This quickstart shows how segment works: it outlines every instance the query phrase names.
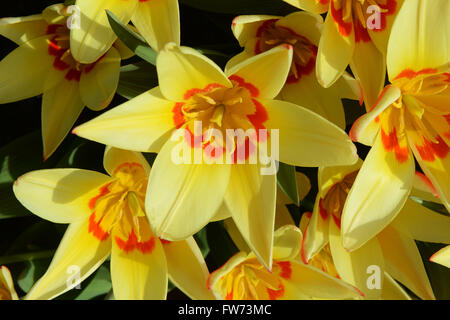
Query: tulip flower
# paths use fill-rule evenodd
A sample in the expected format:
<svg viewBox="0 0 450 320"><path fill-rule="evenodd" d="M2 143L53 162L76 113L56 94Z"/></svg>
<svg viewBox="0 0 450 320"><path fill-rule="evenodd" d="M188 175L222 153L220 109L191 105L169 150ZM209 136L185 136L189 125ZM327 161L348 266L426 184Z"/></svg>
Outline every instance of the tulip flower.
<svg viewBox="0 0 450 320"><path fill-rule="evenodd" d="M445 247L433 255L430 259L430 261L443 265L449 268L450 268L450 246L447 246Z"/></svg>
<svg viewBox="0 0 450 320"><path fill-rule="evenodd" d="M386 283L392 290L394 282L387 278L393 278L402 283L422 299L435 299L418 249L414 240L441 243L450 243L450 218L432 211L410 199L407 200L405 205L395 219L379 233L357 249L350 252L343 248L341 234L341 224L347 211L343 211L346 205L347 197L356 186L354 182L361 173L360 169L363 164L360 160L356 165L323 168L319 168L318 180L319 190L311 217L307 219L308 223L305 229L302 247L302 258L305 264L315 259L317 254L319 258L323 249L328 250L334 268L339 278L355 286L364 293L366 299L378 299L383 297ZM416 179L418 187L431 185L429 180L422 184L426 177L417 172ZM371 273L378 274L379 279L374 278L373 287L367 285ZM430 197L434 197L432 188L420 189L428 193Z"/></svg>
<svg viewBox="0 0 450 320"><path fill-rule="evenodd" d="M447 16L450 9L450 3L445 0L429 1L411 0L404 3L393 25L387 53L387 68L391 84L384 89L374 107L354 123L350 135L353 140L369 145L373 145L361 169L343 210L342 230L344 247L350 250L356 249L375 236L396 217L409 195L413 184L416 159L426 176L431 182L444 205L450 210L450 156L449 152L450 112L449 68L450 52L448 45L450 22ZM435 21L442 21L441 32L436 32Z"/></svg>
<svg viewBox="0 0 450 320"><path fill-rule="evenodd" d="M253 164L249 160L268 145L279 147L279 157L271 153L272 157L290 165L312 166L348 164L357 161L356 150L344 131L311 111L291 103L274 99L282 88L289 74L293 51L292 45L281 45L236 65L225 73L209 59L190 48L177 46L172 43L159 53L156 63L160 86L149 91L74 129L74 133L82 137L116 147L145 152L159 152L149 179L149 193L146 199L146 212L156 235L169 241L181 240L197 232L211 220L220 220L232 216L247 243L265 265L270 268L274 225L276 192L276 176L272 170L269 175L261 173L266 163L261 157ZM178 161L178 153L191 157L191 153L200 153L200 161ZM255 133L253 137L237 137L239 132L249 131ZM196 130L195 124L200 122L200 131ZM179 152L184 146L187 151Z"/></svg>
<svg viewBox="0 0 450 320"><path fill-rule="evenodd" d="M387 45L393 22L404 1L405 0L283 0L298 8L317 14L328 12L323 29L317 53L317 80L327 89L339 79L349 64L356 79L360 81L363 92L366 108L371 108L376 101L377 97L385 82L385 73L386 65L385 60Z"/></svg>
<svg viewBox="0 0 450 320"><path fill-rule="evenodd" d="M19 299L14 287L13 279L9 270L6 266L0 266L0 300L17 300Z"/></svg>
<svg viewBox="0 0 450 320"><path fill-rule="evenodd" d="M0 34L17 43L19 47L6 56L0 63L0 103L10 103L43 94L42 103L42 132L44 160L48 158L58 147L70 130L85 106L97 111L107 107L114 95L118 85L121 59L130 57L133 53L118 41L98 60L90 64L83 64L76 61L73 57L69 42L68 18L72 16L63 4L56 4L45 9L42 14L24 17L0 19Z"/></svg>
<svg viewBox="0 0 450 320"><path fill-rule="evenodd" d="M34 285L27 295L25 299L51 299L69 290L91 275L107 258L111 255L111 274L113 291L115 299L166 299L168 278L189 296L196 299L209 299L213 298L204 285L209 273L200 250L192 237L178 242L170 242L161 240L153 234L144 211L145 197L150 166L141 154L108 147L105 152L104 166L109 175L93 171L77 169L51 169L30 172L18 178L14 185L14 192L18 200L33 213L42 218L57 223L70 223L46 273ZM76 270L77 277L69 281L68 270Z"/></svg>
<svg viewBox="0 0 450 320"><path fill-rule="evenodd" d="M317 113L345 130L345 115L341 99L344 98L362 101L360 86L355 79L346 73L328 89L323 88L317 80L315 71L316 65L317 50L319 43L323 21L320 15L304 12L295 12L284 17L260 15L250 15L238 16L233 20L232 29L241 46L245 47L244 51L231 59L226 66L226 70L244 60L284 43L291 44L293 48L293 58L289 75L283 88L279 94L279 98L305 107Z"/></svg>
<svg viewBox="0 0 450 320"><path fill-rule="evenodd" d="M166 43L171 42L180 43L180 28L178 0L129 0L125 1L109 0L77 0L75 4L76 6L76 11L79 15L79 28L72 28L70 35L70 44L74 58L81 63L89 64L95 62L108 51L109 47L113 44L117 37L111 28L107 17L106 10L110 11L116 16L125 24L131 21L150 46L157 51L163 48Z"/></svg>
<svg viewBox="0 0 450 320"><path fill-rule="evenodd" d="M226 264L212 273L208 280L208 286L213 292L218 300L289 300L322 299L347 299L361 297L359 291L342 281L316 268L303 263L296 259L299 252L302 235L300 230L291 224L278 229L274 235L273 266L272 271L268 271L256 257L253 253L239 252L229 259Z"/></svg>

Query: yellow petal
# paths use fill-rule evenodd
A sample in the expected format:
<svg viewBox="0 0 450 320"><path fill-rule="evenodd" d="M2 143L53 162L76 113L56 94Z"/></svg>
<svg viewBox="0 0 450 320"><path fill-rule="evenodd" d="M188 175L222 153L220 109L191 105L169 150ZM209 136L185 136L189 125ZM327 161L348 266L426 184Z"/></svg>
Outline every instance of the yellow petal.
<svg viewBox="0 0 450 320"><path fill-rule="evenodd" d="M424 267L420 253L413 239L405 234L396 229L391 226L389 226L382 231L378 237L385 258L386 268L387 272L394 278L411 290L422 299L435 299L433 292L428 279L426 271Z"/></svg>
<svg viewBox="0 0 450 320"><path fill-rule="evenodd" d="M296 258L300 252L302 239L302 233L299 228L294 225L286 225L279 228L274 232L274 240L273 259L282 260L292 260Z"/></svg>
<svg viewBox="0 0 450 320"><path fill-rule="evenodd" d="M265 124L268 129L279 129L279 155L280 161L291 165L304 166L319 166L348 165L357 162L356 148L351 141L345 132L335 125L316 114L304 108L288 102L275 100L263 100L259 100L266 109L268 114L268 120ZM277 141L271 141L272 145ZM327 149L327 153L322 151Z"/></svg>
<svg viewBox="0 0 450 320"><path fill-rule="evenodd" d="M368 145L372 145L379 131L379 125L377 121L377 116L387 108L401 96L401 91L399 88L392 86L386 86L380 95L377 101L370 111L359 118L355 121L350 131L349 135L353 141L357 141L364 144Z"/></svg>
<svg viewBox="0 0 450 320"><path fill-rule="evenodd" d="M386 272L385 271L384 284L381 297L382 300L412 300L411 298L401 286Z"/></svg>
<svg viewBox="0 0 450 320"><path fill-rule="evenodd" d="M342 280L357 287L360 291L364 293L364 298L370 300L377 299L381 296L383 288L384 272L384 260L382 251L379 243L376 238L371 239L358 249L349 253L342 245L342 241L339 228L332 219L329 223L330 231L330 248L334 264L339 275Z"/></svg>
<svg viewBox="0 0 450 320"><path fill-rule="evenodd" d="M71 28L70 41L71 52L74 58L81 63L87 64L92 63L99 59L111 46L117 37L110 26L107 17L106 10L111 11L121 21L125 24L129 22L138 4L137 0L120 1L116 0L100 0L96 1L86 0L77 0L76 4L80 12L80 28Z"/></svg>
<svg viewBox="0 0 450 320"><path fill-rule="evenodd" d="M47 170L32 171L18 178L13 187L16 198L29 210L33 213L44 219L57 223L70 223L81 219L85 219L92 212L89 203L92 199L99 195L101 187L112 181L112 178L98 172L79 169L51 169Z"/></svg>
<svg viewBox="0 0 450 320"><path fill-rule="evenodd" d="M105 144L119 148L137 151L150 152L158 152L169 136L171 131L175 128L172 110L175 104L163 98L158 87L153 89L144 93L84 124L75 128L73 132L79 136Z"/></svg>
<svg viewBox="0 0 450 320"><path fill-rule="evenodd" d="M246 46L248 41L249 41L257 36L258 30L264 23L269 20L279 19L282 18L278 16L264 15L241 15L234 18L232 22L232 31L234 35L239 42L242 47Z"/></svg>
<svg viewBox="0 0 450 320"><path fill-rule="evenodd" d="M192 164L178 163L174 158L175 152L180 145L185 147L186 143L183 139L179 142L169 140L164 146L155 161L150 175L146 200L146 211L155 234L159 237L172 241L183 240L197 232L209 222L221 206L230 175L230 166L223 164L195 164L192 158Z"/></svg>
<svg viewBox="0 0 450 320"><path fill-rule="evenodd" d="M283 299L292 299L296 300L300 297L306 296L310 298L329 299L347 299L356 298L361 296L357 289L346 283L314 267L293 260L290 261L291 275L289 279L282 279L285 290L285 294Z"/></svg>
<svg viewBox="0 0 450 320"><path fill-rule="evenodd" d="M74 124L84 108L84 104L81 99L80 95L79 84L76 80L64 80L50 90L44 92L42 102L42 130L43 146L44 160L51 156L71 130Z"/></svg>
<svg viewBox="0 0 450 320"><path fill-rule="evenodd" d="M248 41L243 51L240 53L234 56L229 60L228 61L225 67L225 73L228 74L230 69L231 69L236 65L254 56L255 56L255 48L256 44L258 41L258 39L254 38Z"/></svg>
<svg viewBox="0 0 450 320"><path fill-rule="evenodd" d="M225 196L225 201L237 226L248 245L263 264L270 269L272 261L273 238L275 214L276 192L276 175L261 175L260 169L260 165L244 164L240 164L231 166L231 172L229 184Z"/></svg>
<svg viewBox="0 0 450 320"><path fill-rule="evenodd" d="M153 237L152 240L154 245L150 251L144 253L139 250L124 251L119 247L113 238L111 258L111 278L115 300L162 300L166 298L168 281L166 260L162 244L157 238Z"/></svg>
<svg viewBox="0 0 450 320"><path fill-rule="evenodd" d="M4 18L0 19L0 35L4 36L9 39L20 45L30 40L46 35L48 25L44 19L39 13L38 15L33 15L22 17L18 17Z"/></svg>
<svg viewBox="0 0 450 320"><path fill-rule="evenodd" d="M409 69L416 71L429 68L435 68L445 64L450 60L450 41L448 41L450 34L450 19L448 19L448 13L450 10L450 3L446 0L426 1L416 0L404 1L392 27L391 35L389 39L387 55L387 64L388 74L391 81L395 78L403 71Z"/></svg>
<svg viewBox="0 0 450 320"><path fill-rule="evenodd" d="M19 300L19 299L14 287L14 283L11 274L9 270L6 266L0 266L0 290L7 290L6 294L10 296L3 296L1 297L13 300Z"/></svg>
<svg viewBox="0 0 450 320"><path fill-rule="evenodd" d="M222 202L222 203L218 210L214 216L211 221L219 221L230 218L231 217L231 213L224 202Z"/></svg>
<svg viewBox="0 0 450 320"><path fill-rule="evenodd" d="M149 1L140 1L136 10L132 18L133 23L139 32L155 51L160 51L168 42L173 42L179 45L180 43L180 24L178 0L153 0Z"/></svg>
<svg viewBox="0 0 450 320"><path fill-rule="evenodd" d="M323 23L323 19L320 15L304 11L299 12L295 12L290 14L276 22L276 26L289 28L297 34L307 38L309 41L315 45L318 45L321 35L321 30Z"/></svg>
<svg viewBox="0 0 450 320"><path fill-rule="evenodd" d="M437 192L430 179L422 173L416 171L415 174L413 188L410 195L412 197L417 197L417 198L433 202L440 202Z"/></svg>
<svg viewBox="0 0 450 320"><path fill-rule="evenodd" d="M249 253L252 251L247 244L245 239L243 237L235 223L232 217L231 217L229 218L228 218L223 221L224 227L238 250L244 252Z"/></svg>
<svg viewBox="0 0 450 320"><path fill-rule="evenodd" d="M423 206L412 200L408 199L403 208L392 223L392 225L406 234L409 234L413 239L426 242L445 243L450 245L450 216L437 213Z"/></svg>
<svg viewBox="0 0 450 320"><path fill-rule="evenodd" d="M48 75L52 74L54 57L48 54L48 41L51 36L45 36L33 39L21 45L5 57L0 63L0 103L9 103L29 98L41 94L45 89L50 88L56 84Z"/></svg>
<svg viewBox="0 0 450 320"><path fill-rule="evenodd" d="M200 250L197 244L193 238L190 237L183 241L169 242L163 242L163 247L167 261L169 277L172 282L187 295L192 299L199 300L211 300L215 299L214 295L207 289L207 280L209 276L209 272L207 266Z"/></svg>
<svg viewBox="0 0 450 320"><path fill-rule="evenodd" d="M308 224L304 232L302 247L301 257L304 263L306 263L316 254L328 243L329 239L329 215L322 215L320 207L320 196L318 195L315 202L313 212Z"/></svg>
<svg viewBox="0 0 450 320"><path fill-rule="evenodd" d="M81 97L85 105L91 109L96 111L104 109L110 103L114 96L118 86L120 71L120 65L121 57L118 51L112 46L109 51L93 66L93 69L88 72L83 72L80 81L80 91Z"/></svg>
<svg viewBox="0 0 450 320"><path fill-rule="evenodd" d="M299 81L295 83L286 84L281 93L282 99L304 107L314 112L335 124L341 129L345 129L345 114L341 99L337 92L331 88L323 88L317 81L315 73L312 73L308 75L303 75Z"/></svg>
<svg viewBox="0 0 450 320"><path fill-rule="evenodd" d="M218 85L227 87L231 87L231 83L222 71L213 61L197 52L196 50L188 47L180 47L172 43L168 43L165 47L158 55L156 63L160 88L164 97L173 101L182 101L190 96L190 90L197 89L202 89L212 85Z"/></svg>
<svg viewBox="0 0 450 320"><path fill-rule="evenodd" d="M387 152L384 148L380 134L361 168L349 193L342 212L342 226L343 244L345 248L351 251L357 249L367 241L375 236L393 220L402 208L411 190L414 176L414 168L415 164L411 152L408 151L408 158L403 162L398 161L394 152Z"/></svg>
<svg viewBox="0 0 450 320"><path fill-rule="evenodd" d="M450 246L447 246L445 247L433 255L430 259L430 261L443 265L449 268L450 268Z"/></svg>
<svg viewBox="0 0 450 320"><path fill-rule="evenodd" d="M254 86L258 90L253 95L262 98L266 98L271 99L278 95L278 94L284 85L290 70L293 49L291 45L281 45L255 56L250 58L240 63L235 65L227 70L227 74L230 78L237 77Z"/></svg>
<svg viewBox="0 0 450 320"><path fill-rule="evenodd" d="M324 13L328 10L329 6L329 5L327 1L307 0L282 0L285 2L300 9L302 9L311 12L320 14Z"/></svg>
<svg viewBox="0 0 450 320"><path fill-rule="evenodd" d="M137 163L141 165L144 169L148 176L150 173L150 166L143 155L140 153L127 150L120 149L108 146L107 146L105 150L103 162L105 169L110 176L114 176L119 167L125 163Z"/></svg>
<svg viewBox="0 0 450 320"><path fill-rule="evenodd" d="M89 218L70 224L60 244L46 273L36 282L24 299L31 300L43 300L52 299L73 288L88 277L104 262L111 252L111 241L108 239L100 241L89 232Z"/></svg>
<svg viewBox="0 0 450 320"><path fill-rule="evenodd" d="M343 74L353 55L355 42L352 29L351 33L345 36L339 32L337 23L333 19L330 13L325 20L324 28L322 34L319 44L318 50L316 70L318 80L321 85L326 88L330 86Z"/></svg>
<svg viewBox="0 0 450 320"><path fill-rule="evenodd" d="M385 82L386 66L385 57L375 46L372 42L357 41L355 44L355 50L350 65L352 71L358 81L360 81L363 93L363 97L367 110L371 110L377 101L378 97L384 86Z"/></svg>

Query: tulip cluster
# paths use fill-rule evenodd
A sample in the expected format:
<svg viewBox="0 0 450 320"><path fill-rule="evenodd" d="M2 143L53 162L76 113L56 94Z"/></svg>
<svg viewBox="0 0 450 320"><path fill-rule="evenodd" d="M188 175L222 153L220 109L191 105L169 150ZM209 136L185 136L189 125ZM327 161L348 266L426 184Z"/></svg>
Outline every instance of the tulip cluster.
<svg viewBox="0 0 450 320"><path fill-rule="evenodd" d="M0 104L7 104L42 95L41 136L45 166L31 166L14 176L6 163L0 167L0 183L11 176L14 206L48 225L59 224L68 225L61 239L36 230L32 239L48 238L54 245L42 272L34 279L18 275L17 261L34 262L32 255L16 261L0 253L0 264L12 264L0 268L0 299L50 299L67 296L85 285L98 288L97 278L106 273L107 289L96 293L113 300L167 299L174 286L191 299L212 300L397 299L439 299L430 282L431 267L450 264L450 177L450 1L441 0L273 0L276 5L289 7L288 15L239 15L229 21L230 32L241 48L238 54L181 45L183 0L78 0L55 4L34 15L0 19L0 34L18 45L0 61ZM85 145L103 145L102 154L78 152ZM94 160L94 166L77 166L77 157ZM85 106L92 110L90 120L80 115ZM434 242L432 254L427 254L420 248ZM441 273L449 277L450 269L439 266ZM19 277L18 295L14 285L15 275ZM89 296L84 290L80 298Z"/></svg>

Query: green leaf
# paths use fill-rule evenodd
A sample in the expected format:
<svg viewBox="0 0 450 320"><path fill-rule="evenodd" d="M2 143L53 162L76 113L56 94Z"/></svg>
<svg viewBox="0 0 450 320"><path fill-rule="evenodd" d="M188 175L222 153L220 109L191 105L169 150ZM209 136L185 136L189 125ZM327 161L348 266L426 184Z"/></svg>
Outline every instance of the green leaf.
<svg viewBox="0 0 450 320"><path fill-rule="evenodd" d="M438 203L421 199L417 197L411 196L410 198L414 201L428 208L429 209L442 214L447 215L449 214L447 210L443 204Z"/></svg>
<svg viewBox="0 0 450 320"><path fill-rule="evenodd" d="M64 3L65 6L75 5L76 0L65 0Z"/></svg>
<svg viewBox="0 0 450 320"><path fill-rule="evenodd" d="M81 284L82 290L80 294L74 300L90 300L106 294L112 289L110 270L103 264L95 273L91 281L83 288L83 281Z"/></svg>
<svg viewBox="0 0 450 320"><path fill-rule="evenodd" d="M144 38L126 26L110 11L106 10L109 22L112 29L121 41L131 50L138 56L150 63L154 65L156 64L156 59L157 53L145 42Z"/></svg>
<svg viewBox="0 0 450 320"><path fill-rule="evenodd" d="M158 85L158 79L156 69L154 66L142 61L134 64L129 64L121 67L121 71L119 83L117 93L127 99L131 99L145 92Z"/></svg>
<svg viewBox="0 0 450 320"><path fill-rule="evenodd" d="M289 5L280 0L228 0L224 1L212 0L181 0L182 3L197 9L211 12L233 14L239 15L246 14L260 14L283 15L299 10L294 7Z"/></svg>
<svg viewBox="0 0 450 320"><path fill-rule="evenodd" d="M43 259L38 259L26 261L26 267L18 277L17 282L20 287L26 294L36 282L45 272L50 263L51 258L45 258Z"/></svg>
<svg viewBox="0 0 450 320"><path fill-rule="evenodd" d="M194 235L194 237L201 251L204 258L206 258L206 257L210 251L208 241L206 228L204 228Z"/></svg>
<svg viewBox="0 0 450 320"><path fill-rule="evenodd" d="M277 179L278 185L285 194L292 200L294 204L299 204L299 200L296 179L295 168L296 167L279 162L279 169L277 173Z"/></svg>

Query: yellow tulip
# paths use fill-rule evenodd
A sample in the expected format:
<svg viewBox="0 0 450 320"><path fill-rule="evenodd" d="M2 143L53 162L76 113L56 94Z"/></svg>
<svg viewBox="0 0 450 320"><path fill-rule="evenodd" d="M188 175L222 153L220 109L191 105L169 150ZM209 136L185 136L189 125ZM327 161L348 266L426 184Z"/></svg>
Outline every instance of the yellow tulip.
<svg viewBox="0 0 450 320"><path fill-rule="evenodd" d="M317 58L317 78L322 85L327 88L337 81L349 64L356 79L360 81L367 108L371 108L376 101L379 93L384 85L386 64L385 59L387 45L393 22L404 1L405 0L283 0L287 3L310 12L320 14L328 12L319 44Z"/></svg>
<svg viewBox="0 0 450 320"><path fill-rule="evenodd" d="M430 261L440 264L449 268L450 268L450 246L447 246L440 250L436 253L430 258Z"/></svg>
<svg viewBox="0 0 450 320"><path fill-rule="evenodd" d="M418 249L414 240L442 243L450 243L450 218L432 211L409 199L394 220L387 226L357 249L350 252L342 246L341 225L345 219L348 196L356 187L355 180L362 174L360 169L363 164L360 160L356 165L323 168L319 168L318 180L319 190L312 215L302 217L302 225L306 226L304 230L304 240L302 246L302 261L314 264L320 259L330 274L338 274L341 279L355 286L362 291L367 299L377 299L387 295L400 298L401 290L394 294L395 282L391 278L398 280L416 294L423 299L435 299ZM423 180L427 180L425 185L432 185L421 173L416 174L416 183L420 189L423 185ZM379 285L367 286L368 278L377 271ZM327 267L329 263L323 250L328 251L330 255L335 269ZM432 198L433 188L424 189Z"/></svg>
<svg viewBox="0 0 450 320"><path fill-rule="evenodd" d="M19 299L14 287L13 279L9 270L6 266L0 266L0 300L17 300Z"/></svg>
<svg viewBox="0 0 450 320"><path fill-rule="evenodd" d="M385 88L373 108L355 122L350 133L353 140L369 145L373 145L355 181L355 186L349 194L343 214L342 227L344 246L350 250L356 249L375 236L396 217L410 193L414 181L415 159L431 182L444 205L450 210L450 151L450 91L449 84L450 38L449 2L445 0L430 1L408 0L403 5L393 25L387 53L387 68L391 84ZM436 33L437 28L442 31Z"/></svg>
<svg viewBox="0 0 450 320"><path fill-rule="evenodd" d="M293 48L293 58L289 75L283 88L279 94L279 98L305 107L315 112L334 123L345 130L345 115L341 99L344 98L362 101L360 86L355 79L346 73L328 89L323 88L317 80L315 71L317 51L319 43L323 21L320 15L304 12L295 12L284 17L260 15L237 16L232 23L232 30L240 45L245 47L244 51L231 59L227 64L226 69L233 67L234 65L258 54L266 51L283 43L291 44Z"/></svg>
<svg viewBox="0 0 450 320"><path fill-rule="evenodd" d="M58 4L46 8L42 14L24 17L0 19L0 34L16 42L20 46L0 61L0 103L10 103L42 94L42 131L44 159L48 158L58 147L70 130L84 107L85 106L97 111L107 107L115 94L118 85L121 59L130 57L132 53L123 44L116 42L100 59L90 64L83 64L78 62L73 58L69 43L69 30L67 26L67 19L71 16L64 5Z"/></svg>
<svg viewBox="0 0 450 320"><path fill-rule="evenodd" d="M139 32L145 39L149 43L152 48L158 51L163 48L166 43L171 42L180 43L180 28L178 0L129 0L125 1L121 0L77 0L75 4L79 13L79 28L72 28L70 35L70 43L73 55L76 60L82 63L92 63L101 57L109 48L117 38L109 24L106 12L108 10L115 14L125 25L131 20Z"/></svg>
<svg viewBox="0 0 450 320"><path fill-rule="evenodd" d="M342 165L355 162L357 158L355 147L343 130L312 112L289 102L274 100L282 88L289 74L293 50L291 45L282 45L239 63L225 73L209 59L190 48L177 46L171 42L160 52L156 62L160 86L149 91L76 128L73 132L82 137L120 148L146 152L159 152L149 179L149 194L146 200L146 211L155 234L160 237L171 241L184 239L198 231L212 220L219 220L232 216L248 245L265 264L270 268L275 214L276 177L273 173L266 175L261 174L262 161L253 165L243 157L256 155L255 147L272 144L279 146L279 160L287 164L305 166ZM235 137L230 139L234 148L224 150L225 142L208 134L212 128L228 138L228 130L261 130L269 133L279 129L279 139L272 141L272 137L239 140ZM203 157L199 163L178 163L172 158L180 143L190 150L198 150L207 158L231 158L231 163L207 162ZM178 129L185 129L189 138L181 137L182 142L174 142L172 133L178 133ZM195 133L195 122L203 124L203 131ZM215 155L206 151L214 146ZM244 149L244 156L239 155L239 149ZM201 138L201 145L195 142L197 138Z"/></svg>
<svg viewBox="0 0 450 320"><path fill-rule="evenodd" d="M116 299L166 299L168 278L189 296L195 299L213 299L211 293L206 290L205 283L209 273L199 248L192 237L182 241L172 242L161 240L153 234L144 211L145 196L150 167L143 156L139 153L107 147L104 158L104 166L109 175L87 170L75 169L53 169L30 172L18 178L14 185L14 192L18 200L30 211L42 218L57 223L69 223L69 226L59 246L47 271L34 285L27 295L25 299L51 299L71 289L88 277L111 255L111 273L113 292Z"/></svg>
<svg viewBox="0 0 450 320"><path fill-rule="evenodd" d="M342 281L296 259L299 252L302 235L300 230L291 224L278 229L274 234L273 267L271 271L267 270L256 257L253 253L240 252L229 259L225 265L213 272L208 280L208 286L219 300L280 300L329 299L344 299L357 298L361 296L358 290Z"/></svg>

